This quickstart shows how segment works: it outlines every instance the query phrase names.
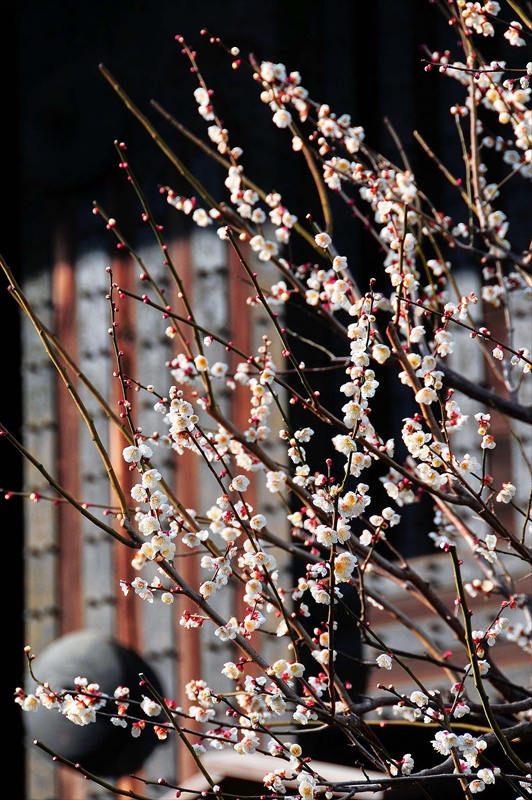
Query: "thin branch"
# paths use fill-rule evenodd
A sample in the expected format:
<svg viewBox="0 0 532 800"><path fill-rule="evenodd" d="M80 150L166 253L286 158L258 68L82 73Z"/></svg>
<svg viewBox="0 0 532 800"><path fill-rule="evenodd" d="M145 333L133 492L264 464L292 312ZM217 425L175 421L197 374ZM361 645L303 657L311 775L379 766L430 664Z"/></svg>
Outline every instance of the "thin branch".
<svg viewBox="0 0 532 800"><path fill-rule="evenodd" d="M444 382L451 387L471 398L477 400L483 404L512 418L532 425L532 407L528 407L520 405L500 396L492 389L485 388L478 384L468 380L467 378L451 369L442 361L438 359L436 368L444 373Z"/></svg>

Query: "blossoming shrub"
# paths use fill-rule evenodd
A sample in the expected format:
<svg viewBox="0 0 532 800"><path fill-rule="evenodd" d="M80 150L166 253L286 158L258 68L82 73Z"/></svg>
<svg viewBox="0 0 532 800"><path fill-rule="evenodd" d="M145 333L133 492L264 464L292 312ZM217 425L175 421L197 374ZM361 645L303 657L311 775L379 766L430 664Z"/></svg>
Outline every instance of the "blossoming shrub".
<svg viewBox="0 0 532 800"><path fill-rule="evenodd" d="M462 218L453 220L435 207L407 163L396 164L370 148L361 126L310 97L299 74L280 64L243 59L235 47L227 51L237 67L250 69L250 86L271 109L273 123L309 165L321 203L322 219L308 219L305 207L288 209L279 193L256 186L244 170L245 156L217 115L215 100L188 45L176 36L199 81L194 95L208 138L200 141L164 111L166 117L226 169L225 193L214 199L169 149L104 67L103 74L192 186L189 197L163 187L168 202L202 229L211 226L236 253L250 290L248 303L266 308L272 326L256 353L201 327L163 235L136 182L123 145L116 144L121 166L138 194L178 294L172 303L142 265L147 294L136 298L163 317L163 329L175 347L170 382L162 370L160 386L146 385L124 374L116 298L136 296L109 277L110 332L122 394L119 416L99 398L124 436L123 458L137 479L127 498L79 394L70 389L106 466L119 508L111 525L101 521L41 469L55 489L106 532L134 550L135 579L119 584L131 602L172 604L180 594L194 607L181 616L182 633L205 625L228 649L219 684L208 685L199 675L185 687L190 707L179 708L148 685L142 703L131 704L127 686L106 697L83 676L59 693L40 681L34 695L17 689L16 700L26 712L41 704L79 725L89 725L103 708L125 735L179 736L216 794L220 791L201 762L208 748L231 748L243 756L259 751L272 757L264 791L275 797L294 791L302 798L381 790L399 782L423 785L447 780L467 796L504 782L520 797L531 791L530 767L518 746L531 732L532 695L497 665L497 646L502 638L530 653L530 633L520 612L531 600L514 578L531 564L530 463L519 433L530 420L531 357L525 341L514 338L514 303L529 304L532 290L532 254L512 247L510 220L501 209L504 193L532 176L532 113L529 109L532 64L519 57L531 38L528 16L511 2L519 21L501 21L499 3L456 1L440 5L460 39L463 57L434 52L424 67L460 84L463 100L450 109L464 153L464 174L453 176L425 142L420 142L464 202ZM401 553L400 541L388 538L407 506L429 497L435 511L429 536L438 558L448 562L454 577L453 599L449 604ZM328 196L345 201L379 243L384 254L381 273L364 286L356 283L346 257L336 250ZM306 756L303 729L336 728L352 747L353 761L374 771L346 785L325 780ZM286 324L292 302L306 307L316 320L315 346L324 354L319 331L328 329L340 343L338 352L325 351L326 367L343 374L337 398L326 406L318 389L320 368L295 357L302 336ZM190 510L165 478L159 455L165 449L177 460L188 450L205 464L212 483L209 506ZM382 372L410 391L412 414L401 421L399 442L380 434L380 419L369 416ZM455 653L437 647L425 626L371 589L375 574L399 585L440 622ZM422 770L398 738L392 751L382 741L379 716L392 724L395 717L424 729L433 749L433 765ZM359 636L370 653L367 695L353 693L336 645L344 636ZM498 443L493 420L502 418L522 448L527 468L498 482L491 476ZM417 654L388 643L371 624L371 606L385 612L419 641ZM268 509L251 507L249 490L261 483L285 514L288 536L270 526ZM137 426L133 389L151 395L161 426L149 437ZM482 358L491 389L450 368L457 343L471 361ZM186 583L176 559L176 541L198 554L205 578L197 585ZM249 427L238 428L221 398L241 386L249 391ZM61 348L39 322L5 264L14 295L33 320L54 363L61 369ZM469 603L475 596L496 596L501 600L489 625L475 630ZM517 50L511 63L481 57L483 40L501 34ZM306 449L318 424L327 426L329 448L319 460L307 458ZM228 618L220 613L218 600L234 584L244 612ZM453 263L466 256L479 290L463 289ZM313 250L313 262L295 263L291 246L298 236ZM418 670L427 661L441 670L438 688L426 686ZM262 655L261 634L275 636L280 656L271 663ZM97 204L95 211L132 256L115 219ZM406 693L379 682L392 668L410 687ZM278 281L265 286L260 269L266 262L279 269ZM286 453L283 464L272 458L268 443L279 438ZM209 356L214 342L231 354L225 362ZM293 562L296 578L278 568L279 554ZM372 497L379 480L388 498L384 507ZM150 561L158 568L154 580L142 576ZM496 163L496 179L491 180L484 158ZM283 423L272 430L273 409Z"/></svg>

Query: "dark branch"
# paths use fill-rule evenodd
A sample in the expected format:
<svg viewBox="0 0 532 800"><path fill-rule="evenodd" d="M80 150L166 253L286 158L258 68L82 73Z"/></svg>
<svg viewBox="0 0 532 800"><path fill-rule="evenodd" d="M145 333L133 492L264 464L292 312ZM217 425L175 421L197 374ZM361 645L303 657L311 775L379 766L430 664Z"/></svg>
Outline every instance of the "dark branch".
<svg viewBox="0 0 532 800"><path fill-rule="evenodd" d="M461 392L471 398L475 399L492 408L510 417L532 425L532 407L525 407L512 402L502 397L491 389L487 389L477 384L470 381L450 368L439 360L436 368L444 373L444 381L446 385Z"/></svg>

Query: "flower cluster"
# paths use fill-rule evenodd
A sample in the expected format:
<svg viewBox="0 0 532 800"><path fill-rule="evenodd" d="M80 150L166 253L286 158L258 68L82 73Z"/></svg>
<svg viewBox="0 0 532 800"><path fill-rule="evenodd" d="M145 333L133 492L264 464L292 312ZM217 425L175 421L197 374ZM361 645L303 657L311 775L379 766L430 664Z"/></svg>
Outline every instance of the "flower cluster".
<svg viewBox="0 0 532 800"><path fill-rule="evenodd" d="M110 280L108 300L115 316L115 297L138 300L161 317L167 371L147 386L127 375L123 361L127 340L114 316L109 331L116 359L115 377L122 391L119 415L102 399L106 417L119 424L124 439L121 470L97 441L119 505L104 511L110 526L96 517L89 503L76 503L98 527L132 547L136 578L119 581L128 602L161 600L178 618L182 641L201 635L201 649L210 653L197 676L183 687L181 705L149 689L137 702L125 686L106 697L97 685L76 677L74 689L53 690L44 682L30 692L17 688L15 700L23 710L54 709L80 727L104 714L136 738L148 727L161 741L177 731L202 770L206 749L233 749L240 757L266 752L272 760L262 784L275 798L294 791L304 800L362 791L370 776L335 784L321 775L304 753L305 731L336 728L379 775L378 787L423 780L416 753L405 753L399 739L384 747L377 722L394 716L428 731L434 751L452 763L442 777L455 779L469 797L506 776L486 755L493 742L502 743L513 784L521 777L526 791L528 769L513 744L529 721L528 696L516 678L531 641L525 583L532 561L527 439L522 427L530 418L531 361L522 318L532 295L531 254L512 244L512 211L505 190L532 176L531 64L483 61L474 37L496 39L498 28L518 55L527 34L520 23L503 21L499 3L453 0L440 8L460 34L463 61L435 51L425 65L455 79L456 104L450 109L464 156L462 176L454 176L424 142L423 148L465 202L462 221L437 209L423 188L423 175L371 149L362 126L311 97L299 73L281 63L248 61L279 136L291 135L293 152L305 155L321 201L322 217L310 218L303 197L294 209L271 185L262 190L246 173L242 149L234 146L192 50L179 38L198 84L194 93L207 141L187 132L225 171L217 199L192 175L190 198L163 187L167 203L193 221L220 248L233 252L246 288L246 320L261 310L260 333L255 339L236 324L210 331L172 259L161 224L153 227L172 286L142 273L148 292L140 297ZM376 275L363 285L364 274L329 218L342 202L376 241ZM161 428L148 436L138 424L137 392ZM182 492L193 461L199 487L190 497ZM351 677L362 663L369 685L352 687ZM392 676L394 684L372 686L374 674ZM110 235L121 237L115 218L105 217ZM228 48L235 70L242 62L237 48ZM405 555L414 549L432 554L416 560ZM489 724L495 735L473 735Z"/></svg>

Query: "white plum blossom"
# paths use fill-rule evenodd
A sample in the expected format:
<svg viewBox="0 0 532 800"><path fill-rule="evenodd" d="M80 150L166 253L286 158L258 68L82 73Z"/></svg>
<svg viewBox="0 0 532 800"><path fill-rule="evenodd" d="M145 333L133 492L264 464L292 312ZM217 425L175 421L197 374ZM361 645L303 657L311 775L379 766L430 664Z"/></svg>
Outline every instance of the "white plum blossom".
<svg viewBox="0 0 532 800"><path fill-rule="evenodd" d="M451 752L453 748L457 747L459 743L459 739L457 735L448 731L444 730L436 732L434 740L431 743L437 752L444 756L448 756Z"/></svg>
<svg viewBox="0 0 532 800"><path fill-rule="evenodd" d="M495 784L495 775L496 775L495 771L488 768L484 768L477 771L477 777L486 784Z"/></svg>
<svg viewBox="0 0 532 800"><path fill-rule="evenodd" d="M403 757L401 761L401 773L406 776L410 775L414 768L414 760L411 754L407 752Z"/></svg>
<svg viewBox="0 0 532 800"><path fill-rule="evenodd" d="M390 357L391 353L390 349L387 345L381 344L375 344L372 350L372 357L380 364L382 364Z"/></svg>
<svg viewBox="0 0 532 800"><path fill-rule="evenodd" d="M347 269L347 258L343 256L335 256L332 265L334 270L338 272L339 271Z"/></svg>
<svg viewBox="0 0 532 800"><path fill-rule="evenodd" d="M289 126L292 122L292 118L290 113L284 109L278 109L273 116L273 121L276 126L280 128L285 128Z"/></svg>
<svg viewBox="0 0 532 800"><path fill-rule="evenodd" d="M146 715L150 717L157 716L161 713L161 706L153 700L147 696L143 696L143 699L140 705L143 711Z"/></svg>
<svg viewBox="0 0 532 800"><path fill-rule="evenodd" d="M329 592L320 584L316 583L310 587L310 591L312 596L316 603L326 605L330 605L331 599Z"/></svg>
<svg viewBox="0 0 532 800"><path fill-rule="evenodd" d="M524 39L519 35L522 29L522 25L518 21L513 21L508 29L504 34L504 36L509 42L512 46L521 47L525 46L526 43Z"/></svg>
<svg viewBox="0 0 532 800"><path fill-rule="evenodd" d="M236 475L232 480L230 486L230 490L240 492L244 492L249 487L250 481L246 476L242 475Z"/></svg>
<svg viewBox="0 0 532 800"><path fill-rule="evenodd" d="M423 707L427 705L429 699L427 695L420 691L414 691L410 696L410 701L419 707Z"/></svg>
<svg viewBox="0 0 532 800"><path fill-rule="evenodd" d="M139 448L135 446L129 446L124 449L122 453L124 460L128 463L134 463L140 461L142 456L141 452Z"/></svg>
<svg viewBox="0 0 532 800"><path fill-rule="evenodd" d="M70 721L79 726L84 726L96 721L96 715L97 707L91 703L91 699L80 695L74 697L68 693L63 699L61 707L61 713Z"/></svg>
<svg viewBox="0 0 532 800"><path fill-rule="evenodd" d="M228 369L228 365L222 362L215 362L210 368L209 373L214 377L219 379L223 379Z"/></svg>
<svg viewBox="0 0 532 800"><path fill-rule="evenodd" d="M316 530L316 540L321 544L328 547L338 542L338 538L337 531L325 525L319 525Z"/></svg>
<svg viewBox="0 0 532 800"><path fill-rule="evenodd" d="M344 552L337 556L334 561L334 568L335 578L337 583L348 582L350 581L353 572L357 564L357 557L347 552Z"/></svg>
<svg viewBox="0 0 532 800"><path fill-rule="evenodd" d="M503 503L507 504L511 502L516 492L516 486L509 482L503 483L503 484L501 489L496 496L496 502Z"/></svg>
<svg viewBox="0 0 532 800"><path fill-rule="evenodd" d="M315 239L316 244L320 247L324 249L328 248L332 242L331 237L327 233L324 232L316 234Z"/></svg>
<svg viewBox="0 0 532 800"><path fill-rule="evenodd" d="M467 704L463 702L458 702L453 711L453 716L458 719L463 717L470 713L470 708Z"/></svg>
<svg viewBox="0 0 532 800"><path fill-rule="evenodd" d="M23 694L18 694L15 700L21 707L25 711L33 712L37 712L39 708L39 697L33 694L28 694L24 696Z"/></svg>
<svg viewBox="0 0 532 800"><path fill-rule="evenodd" d="M204 209L198 208L193 212L192 217L193 221L200 227L207 227L213 224L213 220Z"/></svg>
<svg viewBox="0 0 532 800"><path fill-rule="evenodd" d="M142 486L146 489L151 490L155 490L162 478L161 473L156 469L151 469L145 471L142 475Z"/></svg>
<svg viewBox="0 0 532 800"><path fill-rule="evenodd" d="M142 599L147 601L153 604L153 593L150 588L147 581L139 577L137 577L131 582L131 586L134 590Z"/></svg>
<svg viewBox="0 0 532 800"><path fill-rule="evenodd" d="M416 393L415 398L416 402L425 405L429 405L438 400L437 394L433 388L425 386Z"/></svg>
<svg viewBox="0 0 532 800"><path fill-rule="evenodd" d="M452 353L454 349L454 344L451 333L446 329L439 329L435 334L434 339L437 345L436 352L443 357Z"/></svg>
<svg viewBox="0 0 532 800"><path fill-rule="evenodd" d="M145 488L140 484L136 484L131 488L130 493L133 499L138 503L145 502L149 499Z"/></svg>
<svg viewBox="0 0 532 800"><path fill-rule="evenodd" d="M275 493L283 491L285 487L287 476L283 471L279 471L275 472L274 471L266 473L266 487L270 492Z"/></svg>
<svg viewBox="0 0 532 800"><path fill-rule="evenodd" d="M258 735L254 731L248 730L250 731L242 731L242 739L233 746L236 752L242 755L251 754L255 752L260 743Z"/></svg>
<svg viewBox="0 0 532 800"><path fill-rule="evenodd" d="M185 534L182 538L182 542L191 548L195 547L204 542L208 540L209 536L208 531L202 530L198 530L200 531L189 532Z"/></svg>
<svg viewBox="0 0 532 800"><path fill-rule="evenodd" d="M148 515L144 515L141 519L138 524L139 531L146 536L150 535L160 530L160 525L159 521L156 517Z"/></svg>

